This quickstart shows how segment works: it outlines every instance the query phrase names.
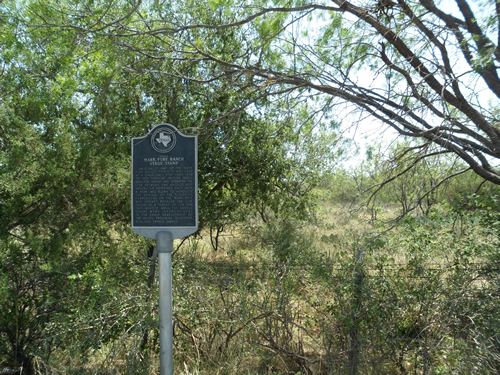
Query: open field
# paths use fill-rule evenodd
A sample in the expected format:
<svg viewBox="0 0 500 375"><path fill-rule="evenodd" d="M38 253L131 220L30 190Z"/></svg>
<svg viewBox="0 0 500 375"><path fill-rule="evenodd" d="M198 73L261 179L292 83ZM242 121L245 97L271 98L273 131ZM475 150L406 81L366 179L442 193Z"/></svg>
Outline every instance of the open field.
<svg viewBox="0 0 500 375"><path fill-rule="evenodd" d="M494 231L481 225L479 219L459 217L439 206L430 216L409 217L397 227L385 233L381 218L393 216L394 207L385 212L381 208L378 221L373 221L369 212L361 209L350 213L346 206L326 200L317 205L317 217L304 223L276 219L266 224L256 219L251 224L233 226L220 234L218 251L213 250L208 231L179 245L174 258L175 361L177 372L183 374L334 374L352 373L373 374L443 374L494 373L498 363L498 237ZM157 285L148 290L145 283L146 266L137 277L143 284L134 294L124 290L129 299L117 292L115 301L109 301L109 312L102 311L101 320L117 325L118 331L107 338L109 327L98 334L94 329L89 337L84 335L85 323L75 328L83 332L78 340L107 341L96 349L70 356L71 349L56 351L51 358L61 368L74 368L74 374L156 373L158 360L157 309ZM113 310L118 317L106 317Z"/></svg>

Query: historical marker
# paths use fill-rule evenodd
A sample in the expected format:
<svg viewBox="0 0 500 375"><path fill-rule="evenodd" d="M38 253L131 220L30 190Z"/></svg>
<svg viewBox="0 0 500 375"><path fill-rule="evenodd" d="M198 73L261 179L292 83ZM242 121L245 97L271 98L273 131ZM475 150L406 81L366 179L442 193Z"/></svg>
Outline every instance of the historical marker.
<svg viewBox="0 0 500 375"><path fill-rule="evenodd" d="M159 260L160 352L160 375L173 375L173 332L172 309L172 261L173 239L184 237L195 232L198 228L197 183L197 137L184 135L175 126L168 124L162 124L155 127L145 136L132 139L132 215L132 228L136 233L156 240L156 248Z"/></svg>
<svg viewBox="0 0 500 375"><path fill-rule="evenodd" d="M197 194L197 137L184 135L175 126L168 124L162 124L154 127L146 136L132 139L132 227L135 232L150 238L155 238L158 232L165 231L171 232L174 238L181 238L193 233L198 229Z"/></svg>

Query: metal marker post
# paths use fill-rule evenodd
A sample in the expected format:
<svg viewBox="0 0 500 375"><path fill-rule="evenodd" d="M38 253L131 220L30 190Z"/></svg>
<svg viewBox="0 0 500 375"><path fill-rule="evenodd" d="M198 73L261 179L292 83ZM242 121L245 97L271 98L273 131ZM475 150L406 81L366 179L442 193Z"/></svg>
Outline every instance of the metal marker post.
<svg viewBox="0 0 500 375"><path fill-rule="evenodd" d="M163 231L157 233L156 238L156 243L159 260L159 271L160 283L159 287L160 327L160 375L173 375L173 328L172 305L172 262L173 240L172 233Z"/></svg>
<svg viewBox="0 0 500 375"><path fill-rule="evenodd" d="M156 239L156 247L159 260L160 288L159 304L160 320L160 375L173 375L173 330L172 307L172 261L173 239L184 238L198 231L198 199L197 195L198 185L197 165L198 161L197 136L183 134L172 124L158 124L142 137L134 137L131 142L132 161L131 166L131 218L133 231L150 239Z"/></svg>

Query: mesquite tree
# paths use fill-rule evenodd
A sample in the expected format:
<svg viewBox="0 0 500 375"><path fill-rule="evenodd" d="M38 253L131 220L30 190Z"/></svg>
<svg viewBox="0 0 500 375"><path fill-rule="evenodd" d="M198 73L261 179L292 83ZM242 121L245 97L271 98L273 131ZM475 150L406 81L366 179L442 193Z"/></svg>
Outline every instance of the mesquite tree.
<svg viewBox="0 0 500 375"><path fill-rule="evenodd" d="M415 1L403 0L353 1L335 0L331 2L279 2L274 6L239 7L217 24L203 24L193 21L186 26L173 25L155 30L150 34L170 33L195 35L185 46L192 49L198 58L216 62L225 74L250 76L253 84L270 93L281 92L283 88L306 89L323 94L324 111L345 102L397 130L400 134L420 140L416 145L418 158L447 153L458 155L470 168L487 180L500 184L500 173L495 166L500 155L500 131L498 125L498 100L500 85L496 69L500 58L499 48L489 37L498 32L497 16L500 8L497 2L484 2L485 8L475 14L466 0L456 0L456 9L427 0ZM232 29L241 36L243 47L229 59L222 59L220 51L200 43L196 38L197 34ZM228 8L217 5L224 15ZM495 9L488 13L488 6Z"/></svg>
<svg viewBox="0 0 500 375"><path fill-rule="evenodd" d="M498 123L498 99L500 88L497 67L500 60L500 50L498 45L500 4L493 0L475 2L464 0L447 1L421 0L343 0L321 1L286 0L241 2L235 1L211 0L205 8L193 2L134 2L105 1L98 5L67 5L66 13L74 15L63 23L40 16L40 24L45 27L74 28L83 34L107 38L126 49L157 62L174 61L195 67L187 76L174 68L156 73L169 74L199 83L220 81L249 94L249 100L241 105L242 110L255 102L257 93L266 98L275 96L289 103L291 97L312 104L311 116L357 112L358 121L371 121L376 127L390 126L403 136L416 139L412 146L417 161L430 156L450 154L462 160L466 168L454 171L455 175L471 169L486 180L499 184L500 131ZM346 120L354 122L350 114Z"/></svg>
<svg viewBox="0 0 500 375"><path fill-rule="evenodd" d="M82 16L69 25L83 32L112 38L115 42L153 59L188 62L198 67L197 73L184 78L199 81L228 80L233 86L270 96L301 98L314 103L315 113L340 113L337 107L358 112L360 121L372 120L374 126L390 126L403 136L415 139L412 145L417 161L430 156L448 154L456 156L464 162L465 169L457 170L455 174L471 169L486 180L499 184L500 130L498 124L498 98L500 90L497 68L500 58L498 43L500 4L492 0L476 2L464 0L446 1L422 0L345 0L319 1L286 0L245 2L214 0L208 2L208 7L201 8L191 2L156 2L153 6L136 2L134 7L121 14L109 6L95 23L85 23ZM149 37L156 41L155 48L145 49L137 42ZM79 15L85 13L84 7L79 7Z"/></svg>

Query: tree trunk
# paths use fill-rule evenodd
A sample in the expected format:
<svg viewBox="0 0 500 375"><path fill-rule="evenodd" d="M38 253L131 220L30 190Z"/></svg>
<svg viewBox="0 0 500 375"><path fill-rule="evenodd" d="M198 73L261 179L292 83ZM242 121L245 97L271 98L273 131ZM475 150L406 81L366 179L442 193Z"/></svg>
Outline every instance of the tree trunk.
<svg viewBox="0 0 500 375"><path fill-rule="evenodd" d="M355 260L353 284L353 292L351 306L351 314L352 320L349 334L350 342L348 361L348 375L354 375L358 374L359 362L360 346L359 331L360 317L362 305L362 291L364 275L362 264L364 252L361 248L357 248L355 255Z"/></svg>

